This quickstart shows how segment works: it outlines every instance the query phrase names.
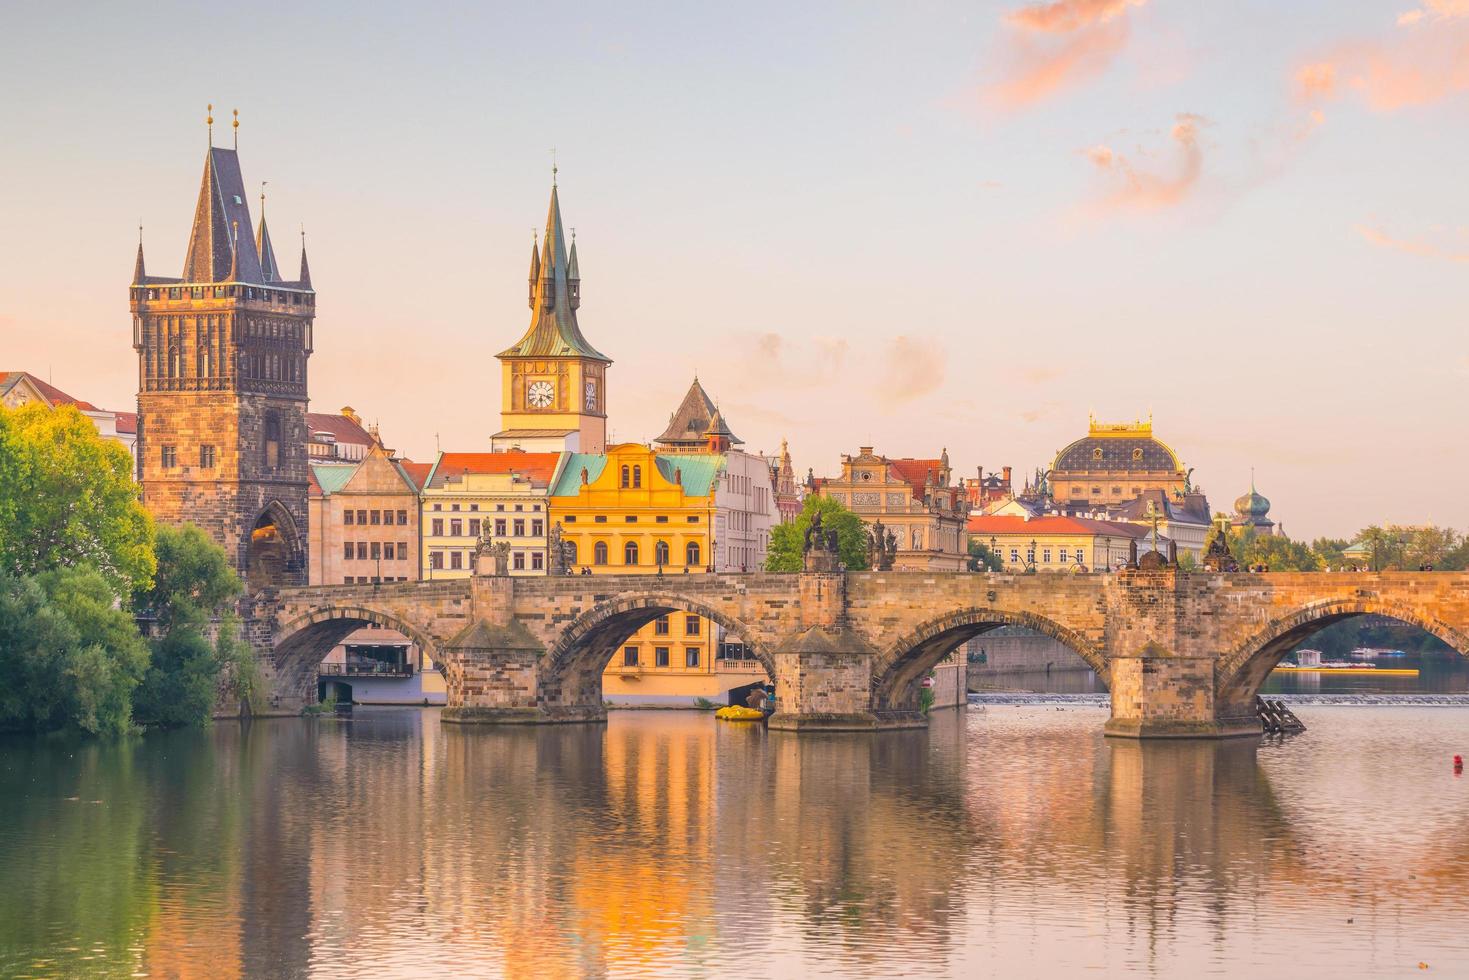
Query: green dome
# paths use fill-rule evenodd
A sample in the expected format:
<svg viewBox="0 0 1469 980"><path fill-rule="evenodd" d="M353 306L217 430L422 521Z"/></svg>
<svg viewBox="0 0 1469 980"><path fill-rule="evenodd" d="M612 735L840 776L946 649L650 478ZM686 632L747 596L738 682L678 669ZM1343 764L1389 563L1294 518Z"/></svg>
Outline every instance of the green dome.
<svg viewBox="0 0 1469 980"><path fill-rule="evenodd" d="M1259 519L1264 517L1268 514L1271 505L1269 500L1256 492L1252 485L1250 492L1238 498L1234 504L1234 509L1238 517Z"/></svg>

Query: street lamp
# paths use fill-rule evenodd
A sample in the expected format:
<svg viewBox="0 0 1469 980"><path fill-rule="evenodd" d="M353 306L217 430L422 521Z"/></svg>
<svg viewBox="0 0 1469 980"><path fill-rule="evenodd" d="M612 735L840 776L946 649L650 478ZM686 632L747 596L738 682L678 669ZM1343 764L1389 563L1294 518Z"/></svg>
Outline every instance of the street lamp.
<svg viewBox="0 0 1469 980"><path fill-rule="evenodd" d="M1027 554L1027 570L1033 573L1037 570L1035 558L1037 543L1033 538L1029 543Z"/></svg>

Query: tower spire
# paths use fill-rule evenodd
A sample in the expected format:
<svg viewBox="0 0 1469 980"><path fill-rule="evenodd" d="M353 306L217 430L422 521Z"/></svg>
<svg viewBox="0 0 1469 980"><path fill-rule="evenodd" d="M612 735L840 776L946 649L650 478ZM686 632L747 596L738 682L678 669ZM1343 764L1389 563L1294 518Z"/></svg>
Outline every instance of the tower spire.
<svg viewBox="0 0 1469 980"><path fill-rule="evenodd" d="M238 148L238 129L239 127L238 112L237 108L233 110L232 128L233 132L233 147L237 152Z"/></svg>
<svg viewBox="0 0 1469 980"><path fill-rule="evenodd" d="M256 242L256 249L260 262L263 280L268 283L282 281L266 221L265 212L266 197L265 190L268 181L262 181L260 197L261 207L261 217Z"/></svg>
<svg viewBox="0 0 1469 980"><path fill-rule="evenodd" d="M300 232L301 238L301 256L299 284L302 288L308 289L312 289L306 249L306 238L303 224Z"/></svg>
<svg viewBox="0 0 1469 980"><path fill-rule="evenodd" d="M213 122L212 109L212 102L207 105L206 127L207 125L207 144L210 149L213 149L212 136L212 126Z"/></svg>
<svg viewBox="0 0 1469 980"><path fill-rule="evenodd" d="M138 228L139 234L138 243L133 280L133 284L140 284L146 281L146 276L143 243L143 226L141 220Z"/></svg>
<svg viewBox="0 0 1469 980"><path fill-rule="evenodd" d="M536 294L538 281L540 277L541 265L539 255L537 232L533 228L533 239L529 277L528 303L533 310L536 306Z"/></svg>

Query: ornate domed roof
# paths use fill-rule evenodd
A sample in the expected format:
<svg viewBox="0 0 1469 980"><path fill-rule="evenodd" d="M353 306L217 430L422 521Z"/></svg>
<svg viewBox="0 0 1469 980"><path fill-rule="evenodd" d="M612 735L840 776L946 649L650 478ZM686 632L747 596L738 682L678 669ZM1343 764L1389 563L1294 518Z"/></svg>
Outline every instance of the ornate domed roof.
<svg viewBox="0 0 1469 980"><path fill-rule="evenodd" d="M1259 519L1267 516L1271 505L1268 499L1257 493L1252 483L1250 491L1235 500L1234 509L1237 516L1243 518Z"/></svg>
<svg viewBox="0 0 1469 980"><path fill-rule="evenodd" d="M1174 452L1166 445L1152 436L1151 423L1104 424L1093 421L1087 437L1073 442L1058 453L1051 469L1057 473L1146 472L1182 473L1182 466Z"/></svg>

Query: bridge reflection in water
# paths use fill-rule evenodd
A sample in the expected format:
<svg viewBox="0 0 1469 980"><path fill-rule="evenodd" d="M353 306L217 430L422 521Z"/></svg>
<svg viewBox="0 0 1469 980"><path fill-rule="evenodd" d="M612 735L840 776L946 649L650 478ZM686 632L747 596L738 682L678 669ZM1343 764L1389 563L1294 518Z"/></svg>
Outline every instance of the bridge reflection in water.
<svg viewBox="0 0 1469 980"><path fill-rule="evenodd" d="M434 711L365 711L349 722L268 721L78 749L34 741L0 743L0 853L10 885L0 894L0 975L44 959L53 975L128 969L168 975L432 974L607 975L728 971L730 963L760 963L760 974L892 975L917 969L1036 976L1143 969L1176 976L1290 964L1302 976L1344 963L1378 973L1469 956L1461 925L1469 883L1469 799L1446 765L1462 726L1453 710L1317 708L1309 735L1289 742L1104 740L1101 709L993 708L937 714L930 729L873 736L801 736L717 723L698 713L614 713L608 726L441 727Z"/></svg>

